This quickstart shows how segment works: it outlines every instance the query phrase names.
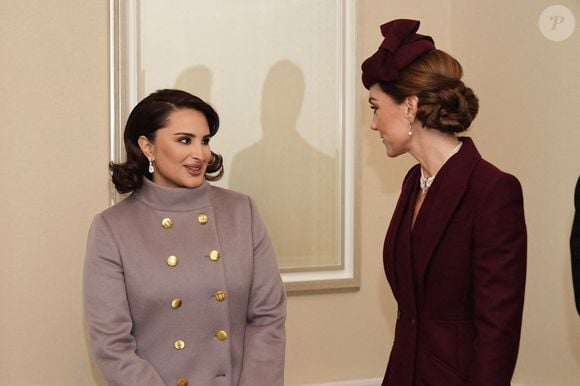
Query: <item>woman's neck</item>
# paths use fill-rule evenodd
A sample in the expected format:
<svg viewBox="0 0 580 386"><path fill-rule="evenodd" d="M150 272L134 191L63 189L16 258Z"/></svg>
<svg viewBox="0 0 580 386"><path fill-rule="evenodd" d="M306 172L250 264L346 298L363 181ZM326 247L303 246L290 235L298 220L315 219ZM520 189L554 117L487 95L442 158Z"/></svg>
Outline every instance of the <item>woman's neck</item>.
<svg viewBox="0 0 580 386"><path fill-rule="evenodd" d="M443 165L458 149L460 142L454 134L443 133L435 129L422 128L416 131L416 135L414 143L409 153L421 164L424 174L430 177L434 177Z"/></svg>

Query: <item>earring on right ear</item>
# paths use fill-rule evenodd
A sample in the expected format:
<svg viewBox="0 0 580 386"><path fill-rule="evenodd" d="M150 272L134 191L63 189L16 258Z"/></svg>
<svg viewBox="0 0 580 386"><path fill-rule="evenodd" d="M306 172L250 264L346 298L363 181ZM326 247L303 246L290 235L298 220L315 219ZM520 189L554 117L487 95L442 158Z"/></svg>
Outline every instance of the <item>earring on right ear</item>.
<svg viewBox="0 0 580 386"><path fill-rule="evenodd" d="M412 134L412 126L411 121L408 121L408 135L411 136L412 136L413 132Z"/></svg>
<svg viewBox="0 0 580 386"><path fill-rule="evenodd" d="M148 158L149 162L148 171L151 175L152 174L154 173L154 169L153 162L151 158Z"/></svg>

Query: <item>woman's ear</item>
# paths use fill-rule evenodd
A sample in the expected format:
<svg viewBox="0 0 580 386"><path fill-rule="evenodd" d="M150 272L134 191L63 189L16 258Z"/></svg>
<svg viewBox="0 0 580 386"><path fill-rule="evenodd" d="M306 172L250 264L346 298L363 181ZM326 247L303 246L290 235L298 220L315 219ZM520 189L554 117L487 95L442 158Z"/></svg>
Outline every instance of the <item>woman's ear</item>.
<svg viewBox="0 0 580 386"><path fill-rule="evenodd" d="M151 142L147 137L142 135L138 139L138 144L140 148L143 153L148 159L152 161L154 160L154 156L153 152L154 148L152 143Z"/></svg>
<svg viewBox="0 0 580 386"><path fill-rule="evenodd" d="M413 95L411 96L407 96L405 99L404 103L406 110L407 117L410 121L414 121L418 108L418 97Z"/></svg>

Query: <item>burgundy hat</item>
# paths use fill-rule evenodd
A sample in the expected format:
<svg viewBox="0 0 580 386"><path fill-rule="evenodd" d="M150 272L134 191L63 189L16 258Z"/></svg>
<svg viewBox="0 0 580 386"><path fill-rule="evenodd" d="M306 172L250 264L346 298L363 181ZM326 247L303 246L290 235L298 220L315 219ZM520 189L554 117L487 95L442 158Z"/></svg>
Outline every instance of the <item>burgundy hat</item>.
<svg viewBox="0 0 580 386"><path fill-rule="evenodd" d="M399 71L408 65L425 52L435 49L435 45L433 39L429 36L421 35L416 33L421 22L415 20L397 19L382 25L381 30L384 39L377 52L363 62L362 67L362 82L367 90L374 84L378 82L390 82L398 79L399 75Z"/></svg>

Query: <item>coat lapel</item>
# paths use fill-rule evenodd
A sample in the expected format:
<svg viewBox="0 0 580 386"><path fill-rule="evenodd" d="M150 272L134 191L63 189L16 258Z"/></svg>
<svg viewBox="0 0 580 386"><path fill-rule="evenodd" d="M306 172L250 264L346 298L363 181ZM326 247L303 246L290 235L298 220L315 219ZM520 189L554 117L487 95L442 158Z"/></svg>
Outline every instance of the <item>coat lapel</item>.
<svg viewBox="0 0 580 386"><path fill-rule="evenodd" d="M398 299L398 285L395 273L395 240L399 240L405 210L412 195L413 191L417 186L420 171L417 164L408 172L404 180L401 192L388 228L384 243L383 254L383 260L385 272L388 281L396 298Z"/></svg>
<svg viewBox="0 0 580 386"><path fill-rule="evenodd" d="M423 205L429 205L426 221L421 224L421 240L416 243L414 258L418 274L417 281L421 294L427 268L437 246L442 238L449 223L467 189L470 177L476 165L481 158L471 139L467 137L459 138L463 143L462 148L459 153L450 159L439 172L431 187ZM420 225L416 222L415 226Z"/></svg>

